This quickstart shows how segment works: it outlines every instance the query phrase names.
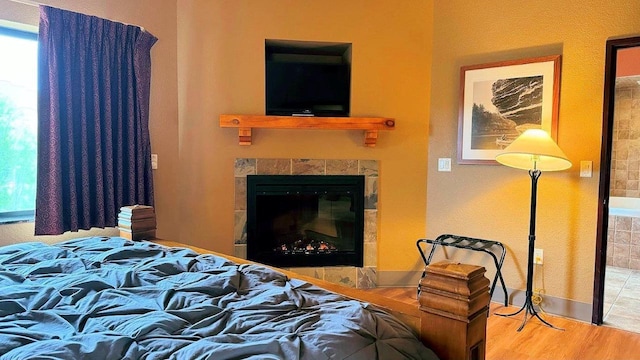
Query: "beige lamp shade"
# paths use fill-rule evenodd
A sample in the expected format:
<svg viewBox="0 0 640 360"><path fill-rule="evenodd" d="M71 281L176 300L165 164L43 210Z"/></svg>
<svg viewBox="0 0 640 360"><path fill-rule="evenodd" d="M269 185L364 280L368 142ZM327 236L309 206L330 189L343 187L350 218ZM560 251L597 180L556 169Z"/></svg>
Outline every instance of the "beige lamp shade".
<svg viewBox="0 0 640 360"><path fill-rule="evenodd" d="M560 171L570 168L572 164L563 152L546 131L539 129L528 129L517 138L502 152L496 156L495 160L504 165L515 168L527 170L554 171Z"/></svg>

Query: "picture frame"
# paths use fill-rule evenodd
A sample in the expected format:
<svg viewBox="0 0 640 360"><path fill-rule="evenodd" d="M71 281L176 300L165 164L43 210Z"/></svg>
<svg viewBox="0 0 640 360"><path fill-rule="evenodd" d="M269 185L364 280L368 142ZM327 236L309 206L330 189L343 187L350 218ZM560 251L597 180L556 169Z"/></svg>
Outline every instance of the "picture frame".
<svg viewBox="0 0 640 360"><path fill-rule="evenodd" d="M548 56L490 63L477 65L463 66L460 71L460 98L458 132L458 164L477 164L496 165L495 156L525 130L532 127L545 129L556 141L559 107L561 60L561 55Z"/></svg>

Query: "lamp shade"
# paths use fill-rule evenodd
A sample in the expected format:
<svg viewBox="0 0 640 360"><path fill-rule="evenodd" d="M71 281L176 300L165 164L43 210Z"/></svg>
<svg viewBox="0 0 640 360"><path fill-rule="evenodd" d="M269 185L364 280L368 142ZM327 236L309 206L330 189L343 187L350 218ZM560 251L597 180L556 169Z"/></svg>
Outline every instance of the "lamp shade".
<svg viewBox="0 0 640 360"><path fill-rule="evenodd" d="M570 168L572 164L563 152L546 131L539 129L528 129L517 138L499 154L495 158L496 161L506 166L525 170L558 171Z"/></svg>

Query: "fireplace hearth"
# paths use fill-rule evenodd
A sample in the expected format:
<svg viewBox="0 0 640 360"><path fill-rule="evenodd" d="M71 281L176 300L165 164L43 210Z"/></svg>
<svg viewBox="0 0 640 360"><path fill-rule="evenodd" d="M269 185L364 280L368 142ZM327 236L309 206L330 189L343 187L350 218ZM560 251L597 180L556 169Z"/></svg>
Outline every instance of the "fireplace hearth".
<svg viewBox="0 0 640 360"><path fill-rule="evenodd" d="M247 259L279 267L363 266L364 218L364 175L330 175L326 176L306 175L247 175Z"/></svg>

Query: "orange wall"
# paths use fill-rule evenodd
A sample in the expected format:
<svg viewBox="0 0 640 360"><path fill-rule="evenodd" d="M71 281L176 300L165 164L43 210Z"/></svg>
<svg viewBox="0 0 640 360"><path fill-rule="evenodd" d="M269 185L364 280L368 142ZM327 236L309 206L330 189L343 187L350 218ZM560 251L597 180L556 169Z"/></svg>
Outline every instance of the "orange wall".
<svg viewBox="0 0 640 360"><path fill-rule="evenodd" d="M610 37L636 33L640 27L637 3L624 0L601 1L597 0L575 1L559 0L510 2L450 0L434 2L434 27L430 114L427 228L430 236L448 232L493 239L503 242L509 248L503 272L508 287L525 288L529 222L530 180L526 172L501 166L473 165L454 165L451 173L436 172L438 157L456 158L459 70L460 66L555 54L562 54L562 71L558 143L574 164L570 171L543 174L539 181L537 238L536 247L544 248L544 266L538 274L536 286L543 287L548 295L588 303L592 302L595 250L605 48L605 42ZM593 178L579 178L579 160L594 161Z"/></svg>
<svg viewBox="0 0 640 360"><path fill-rule="evenodd" d="M380 161L379 236L379 270L411 269L418 260L414 241L424 235L426 222L426 195L427 145L433 2L418 0L391 1L387 0L328 1L294 0L201 1L178 1L178 75L180 125L179 129L181 241L229 253L233 252L233 163L235 158L268 158L375 159ZM351 112L353 116L383 116L397 118L396 131L381 133L376 148L363 148L363 134L359 131L301 130L254 130L254 144L245 148L237 144L237 130L218 127L218 115L227 113L264 114L264 39L286 39L353 43Z"/></svg>

